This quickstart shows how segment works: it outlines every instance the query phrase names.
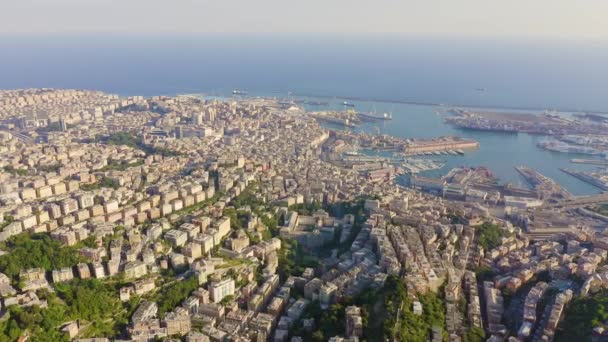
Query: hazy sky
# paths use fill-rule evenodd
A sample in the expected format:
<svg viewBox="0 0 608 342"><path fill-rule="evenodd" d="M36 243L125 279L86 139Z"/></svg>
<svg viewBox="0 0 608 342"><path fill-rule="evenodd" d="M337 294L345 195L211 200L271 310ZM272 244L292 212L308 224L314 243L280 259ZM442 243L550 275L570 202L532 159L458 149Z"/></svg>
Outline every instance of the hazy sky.
<svg viewBox="0 0 608 342"><path fill-rule="evenodd" d="M283 32L382 33L387 32L419 35L460 36L520 36L577 39L608 39L608 1L604 0L45 0L0 0L0 33L113 32L145 33L218 32Z"/></svg>

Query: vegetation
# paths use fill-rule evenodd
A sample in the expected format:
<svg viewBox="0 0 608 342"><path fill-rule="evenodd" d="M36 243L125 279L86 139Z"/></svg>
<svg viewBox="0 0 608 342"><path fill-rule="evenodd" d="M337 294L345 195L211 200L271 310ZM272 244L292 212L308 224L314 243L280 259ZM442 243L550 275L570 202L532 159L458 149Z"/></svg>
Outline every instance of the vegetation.
<svg viewBox="0 0 608 342"><path fill-rule="evenodd" d="M46 270L50 270L65 267L71 267L84 260L79 256L75 247L68 247L62 246L60 242L51 239L49 235L43 234L36 234L32 235L26 234L20 234L10 238L4 246L11 252L0 256L0 270L15 281L18 277L20 270L32 268L42 268Z"/></svg>
<svg viewBox="0 0 608 342"><path fill-rule="evenodd" d="M53 122L48 124L48 125L44 127L40 127L35 130L39 133L57 132L62 130L59 122ZM69 129L74 127L76 126L72 124L68 124L65 126Z"/></svg>
<svg viewBox="0 0 608 342"><path fill-rule="evenodd" d="M84 280L75 280L68 283L63 283L55 284L55 288L59 297L67 304L67 316L88 322L86 329L86 335L93 336L113 336L119 329L119 324L126 325L128 320L122 307L122 304L118 298L116 289L111 286L96 279L88 279Z"/></svg>
<svg viewBox="0 0 608 342"><path fill-rule="evenodd" d="M315 201L314 202L297 204L290 206L290 210L298 212L299 215L305 215L309 216L313 214L317 211L321 209L323 209L323 207L322 203Z"/></svg>
<svg viewBox="0 0 608 342"><path fill-rule="evenodd" d="M0 323L0 341L17 341L20 336L27 332L30 336L29 341L68 341L68 337L59 331L61 324L69 321L67 316L66 307L53 293L47 299L49 303L48 308L44 309L36 306L26 309L16 306L12 306L7 309L8 319Z"/></svg>
<svg viewBox="0 0 608 342"><path fill-rule="evenodd" d="M244 211L238 211L233 208L225 208L222 215L229 217L232 230L240 230L244 228L248 220L249 213Z"/></svg>
<svg viewBox="0 0 608 342"><path fill-rule="evenodd" d="M139 149L143 151L148 155L176 156L185 155L179 152L163 148L154 147L154 146L146 144L140 138L133 134L126 132L117 132L105 137L98 137L97 140L103 143L111 145L122 145L131 147Z"/></svg>
<svg viewBox="0 0 608 342"><path fill-rule="evenodd" d="M213 203L219 199L222 194L220 193L216 193L210 198L206 199L206 200L181 209L177 211L173 212L173 214L178 215L182 215L194 212L207 206Z"/></svg>
<svg viewBox="0 0 608 342"><path fill-rule="evenodd" d="M423 304L423 314L419 316L413 313L413 300L408 296L404 282L396 276L389 276L382 290L368 295L368 300L364 304L366 324L363 336L369 341L384 341L388 340L405 341L422 341L429 340L431 330L433 326L445 327L445 309L441 298L436 293L430 293L418 296L418 300Z"/></svg>
<svg viewBox="0 0 608 342"><path fill-rule="evenodd" d="M3 222L0 222L0 231L4 229L7 226L14 222L14 217L9 215L5 215L4 218Z"/></svg>
<svg viewBox="0 0 608 342"><path fill-rule="evenodd" d="M278 253L278 273L282 282L291 275L298 276L303 272L305 268L310 267L314 268L318 266L317 259L306 254L301 246L295 240L287 239L282 239L282 246Z"/></svg>
<svg viewBox="0 0 608 342"><path fill-rule="evenodd" d="M98 171L112 171L110 170L123 171L128 169L128 168L140 166L144 164L144 160L139 160L135 162L131 163L129 163L126 161L121 161L111 160L111 158L106 166L105 166L101 169Z"/></svg>
<svg viewBox="0 0 608 342"><path fill-rule="evenodd" d="M222 305L227 305L234 300L235 296L233 295L229 295L225 297L220 301L221 306Z"/></svg>
<svg viewBox="0 0 608 342"><path fill-rule="evenodd" d="M608 216L608 203L605 203L593 208L592 209L592 210L602 215L607 216Z"/></svg>
<svg viewBox="0 0 608 342"><path fill-rule="evenodd" d="M591 337L592 331L595 327L602 326L608 321L608 290L603 290L595 294L587 297L579 297L574 299L568 306L565 311L565 316L558 328L555 337L555 341L591 341Z"/></svg>
<svg viewBox="0 0 608 342"><path fill-rule="evenodd" d="M23 176L27 175L27 170L23 169L17 169L10 165L8 165L3 167L3 171L8 173L14 176Z"/></svg>
<svg viewBox="0 0 608 342"><path fill-rule="evenodd" d="M510 235L510 233L496 225L486 222L477 228L478 241L481 246L486 250L490 250L498 247L501 243L502 238Z"/></svg>
<svg viewBox="0 0 608 342"><path fill-rule="evenodd" d="M192 276L182 280L178 280L165 286L162 290L157 293L152 300L153 301L157 302L158 308L158 314L161 316L170 311L188 297L193 291L197 289L199 285L196 277Z"/></svg>
<svg viewBox="0 0 608 342"><path fill-rule="evenodd" d="M122 305L117 296L116 288L94 279L76 280L67 283L55 284L56 292L39 291L39 297L48 300L48 308L44 309L37 306L26 308L14 306L8 308L9 318L0 323L0 341L15 341L18 337L27 333L30 341L68 341L67 336L61 333L60 329L64 324L78 319L81 325L81 336L86 337L114 336L126 326L128 319L128 312ZM132 302L126 304L132 307Z"/></svg>
<svg viewBox="0 0 608 342"><path fill-rule="evenodd" d="M495 274L490 267L486 266L480 266L475 269L476 276L478 281L480 282L492 280L494 278Z"/></svg>
<svg viewBox="0 0 608 342"><path fill-rule="evenodd" d="M80 186L81 189L87 191L97 190L101 188L107 188L118 189L120 186L119 182L115 180L108 177L102 176L97 182L90 184L84 184Z"/></svg>
<svg viewBox="0 0 608 342"><path fill-rule="evenodd" d="M47 172L53 172L58 173L60 169L63 166L59 163L55 163L57 164L42 165L37 167L38 171Z"/></svg>
<svg viewBox="0 0 608 342"><path fill-rule="evenodd" d="M234 199L232 203L235 208L239 208L243 207L248 206L250 207L252 211L257 212L266 207L265 202L257 196L254 190L256 188L256 184L253 182L248 185L246 189L241 192L238 197Z"/></svg>
<svg viewBox="0 0 608 342"><path fill-rule="evenodd" d="M337 217L342 217L347 214L354 215L356 219L363 221L363 218L365 214L364 207L364 203L366 199L370 199L370 197L366 196L360 196L356 201L352 202L341 202L333 203L325 205L324 209L332 216ZM379 198L376 196L371 199L377 199Z"/></svg>
<svg viewBox="0 0 608 342"><path fill-rule="evenodd" d="M462 339L463 342L481 342L486 341L486 335L484 330L480 328L476 327L472 327L472 328L468 330L465 334Z"/></svg>
<svg viewBox="0 0 608 342"><path fill-rule="evenodd" d="M368 289L354 298L345 298L341 301L332 305L327 310L322 310L317 301L311 303L303 318L313 318L318 328L313 332L307 332L297 327L293 334L303 336L305 340L316 341L327 341L330 337L344 334L345 310L347 306L356 305L362 308L362 315L364 328L363 340L369 342L400 341L428 341L432 326L444 327L445 323L444 308L442 300L437 294L431 293L417 296L423 306L423 314L419 317L412 312L413 300L408 296L404 282L396 276L389 276L383 288L379 290Z"/></svg>
<svg viewBox="0 0 608 342"><path fill-rule="evenodd" d="M317 319L316 326L318 326L318 330L312 333L312 339L315 341L326 341L331 337L338 335L344 335L345 331L345 313L346 303L337 303L333 304L326 310L322 310L318 301L313 301L308 310L307 318L313 318Z"/></svg>

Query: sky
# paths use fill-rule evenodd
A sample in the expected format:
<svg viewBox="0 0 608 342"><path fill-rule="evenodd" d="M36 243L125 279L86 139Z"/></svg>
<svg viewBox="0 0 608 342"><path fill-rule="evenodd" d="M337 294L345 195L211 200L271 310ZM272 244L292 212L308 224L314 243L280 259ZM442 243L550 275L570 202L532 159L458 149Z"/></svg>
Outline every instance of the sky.
<svg viewBox="0 0 608 342"><path fill-rule="evenodd" d="M49 0L0 0L0 34L97 33L132 33L136 34L179 33L307 33L368 34L387 33L410 35L429 35L445 37L526 37L535 38L608 40L608 27L605 17L608 12L608 1L604 0L297 0Z"/></svg>

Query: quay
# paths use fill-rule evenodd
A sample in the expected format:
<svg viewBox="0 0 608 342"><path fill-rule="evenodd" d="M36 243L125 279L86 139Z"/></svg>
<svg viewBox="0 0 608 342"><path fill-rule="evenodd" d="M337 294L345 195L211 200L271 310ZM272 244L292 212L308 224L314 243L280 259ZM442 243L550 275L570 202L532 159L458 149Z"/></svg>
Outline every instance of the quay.
<svg viewBox="0 0 608 342"><path fill-rule="evenodd" d="M571 159L572 164L573 163L588 164L604 166L608 166L608 160L604 160L586 159L578 159L574 158L576 159Z"/></svg>
<svg viewBox="0 0 608 342"><path fill-rule="evenodd" d="M450 137L444 137L428 140L414 140L406 143L404 147L405 153L407 155L428 154L429 153L433 154L450 153L455 152L458 154L464 154L464 150L473 150L479 148L479 142L472 140L464 139L457 137Z"/></svg>

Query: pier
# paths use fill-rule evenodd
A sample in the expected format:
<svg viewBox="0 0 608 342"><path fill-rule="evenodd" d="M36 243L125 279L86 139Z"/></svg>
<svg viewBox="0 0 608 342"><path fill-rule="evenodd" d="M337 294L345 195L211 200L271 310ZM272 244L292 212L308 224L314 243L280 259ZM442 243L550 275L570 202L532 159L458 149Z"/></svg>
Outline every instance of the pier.
<svg viewBox="0 0 608 342"><path fill-rule="evenodd" d="M597 187L603 190L608 191L608 183L606 183L597 178L592 175L582 171L572 170L561 168L560 167L560 171L561 171L572 176L577 178L587 183Z"/></svg>
<svg viewBox="0 0 608 342"><path fill-rule="evenodd" d="M534 189L541 195L541 199L555 198L560 200L565 199L572 197L572 194L564 188L558 184L552 179L545 176L536 170L526 166L517 166L515 168Z"/></svg>

